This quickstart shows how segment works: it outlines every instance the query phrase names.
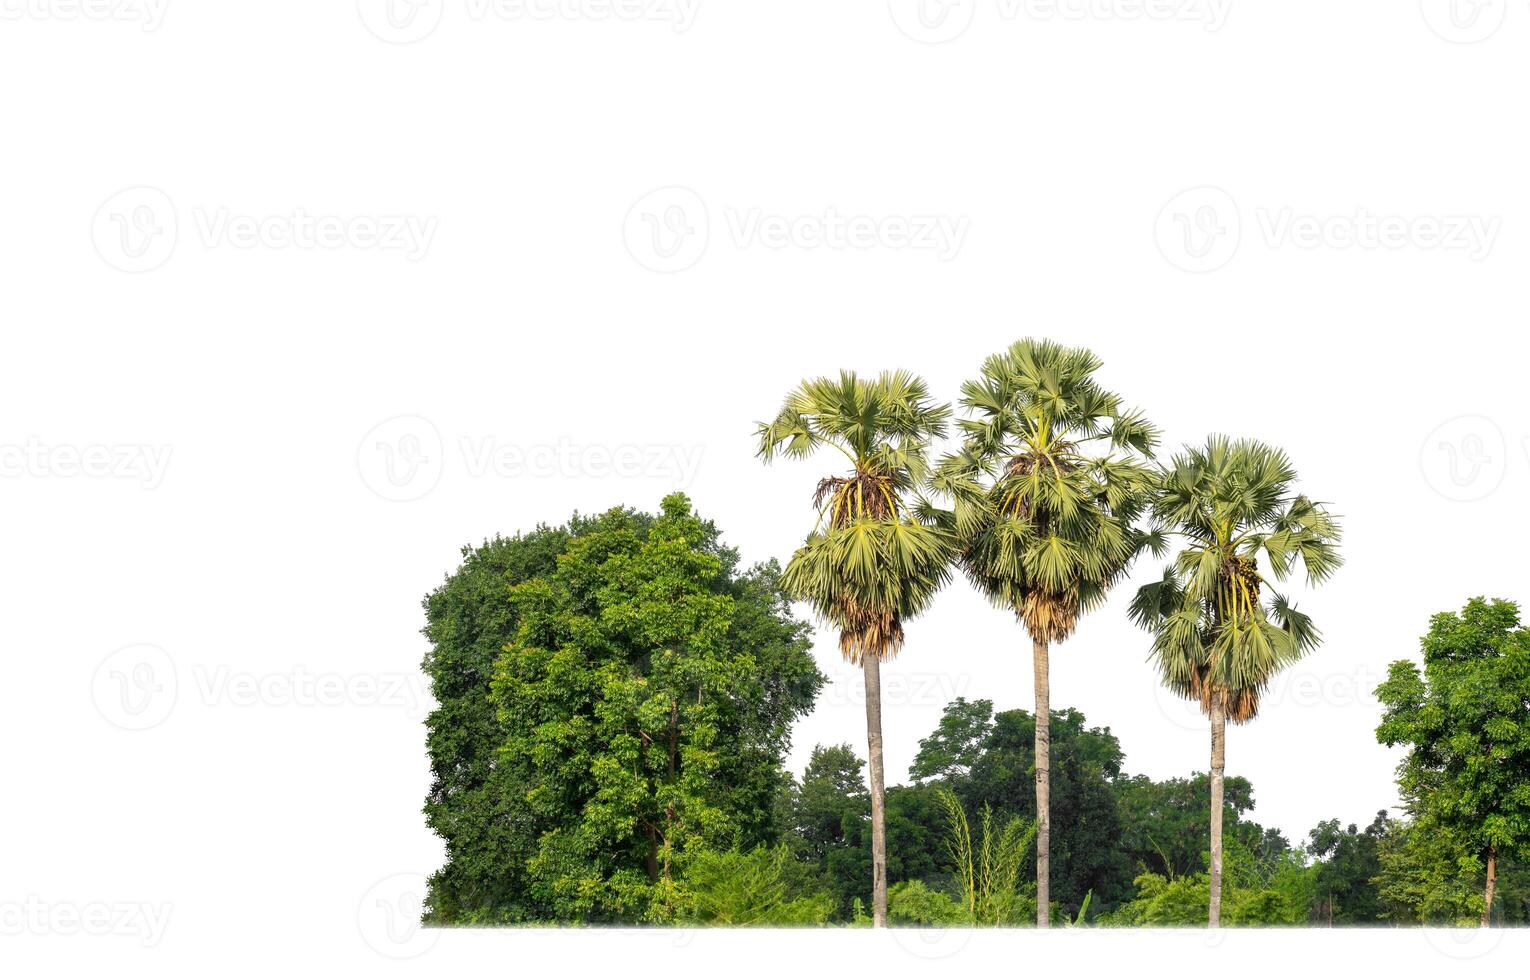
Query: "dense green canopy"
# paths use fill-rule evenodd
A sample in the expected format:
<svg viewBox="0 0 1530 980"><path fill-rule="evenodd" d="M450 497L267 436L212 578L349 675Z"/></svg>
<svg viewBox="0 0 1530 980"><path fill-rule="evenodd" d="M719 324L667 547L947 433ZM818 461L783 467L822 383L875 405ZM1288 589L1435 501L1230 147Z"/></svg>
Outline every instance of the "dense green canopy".
<svg viewBox="0 0 1530 980"><path fill-rule="evenodd" d="M1444 846L1446 855L1456 855L1457 872L1392 882L1398 894L1411 890L1429 917L1460 918L1475 912L1486 925L1501 861L1530 855L1530 630L1521 625L1518 608L1512 602L1470 600L1461 613L1436 614L1422 643L1423 669L1409 659L1395 662L1377 692L1386 710L1376 735L1384 743L1409 748L1398 770L1400 789L1421 830L1436 839L1416 842L1415 851L1421 855ZM1453 884L1462 879L1484 879L1483 893L1465 902Z"/></svg>
<svg viewBox="0 0 1530 980"><path fill-rule="evenodd" d="M773 564L740 571L736 554L719 543L716 529L693 515L687 498L674 494L654 518L620 509L468 553L466 565L426 602L434 648L427 662L438 691L458 694L429 720L438 787L426 809L448 846L449 864L431 880L430 913L437 921L664 921L677 915L679 873L692 849L727 850L771 841L791 723L810 707L823 680L810 655L807 627L789 615ZM469 784L457 769L463 757L478 764ZM453 784L475 791L463 798Z"/></svg>

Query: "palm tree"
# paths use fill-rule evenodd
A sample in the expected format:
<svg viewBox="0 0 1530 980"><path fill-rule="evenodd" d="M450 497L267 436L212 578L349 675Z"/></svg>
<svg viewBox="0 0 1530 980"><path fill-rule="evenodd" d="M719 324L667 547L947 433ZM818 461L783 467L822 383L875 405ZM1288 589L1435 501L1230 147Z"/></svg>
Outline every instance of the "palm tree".
<svg viewBox="0 0 1530 980"><path fill-rule="evenodd" d="M953 545L949 532L918 517L917 490L929 474L928 454L931 441L944 435L951 408L933 401L924 380L902 371L881 373L872 381L844 371L837 377L805 381L789 395L775 420L758 426L759 454L767 463L778 456L805 459L826 446L844 453L847 469L819 481L813 502L820 512L817 524L786 566L782 585L793 597L810 603L819 615L838 628L840 651L850 661L861 665L864 675L872 810L873 918L875 927L887 925L887 873L885 831L885 787L881 723L880 664L903 646L905 621L923 611L948 577Z"/></svg>
<svg viewBox="0 0 1530 980"><path fill-rule="evenodd" d="M1164 532L1182 537L1186 544L1160 581L1141 587L1131 606L1132 619L1153 633L1153 653L1166 685L1178 695L1199 702L1211 725L1211 850L1209 924L1219 926L1221 899L1225 723L1243 724L1257 716L1260 697L1274 675L1315 648L1321 636L1310 620L1272 588L1259 559L1277 581L1286 579L1300 560L1310 585L1326 580L1339 565L1339 522L1323 506L1291 491L1297 475L1283 451L1255 441L1212 436L1203 447L1185 449L1158 477L1152 509Z"/></svg>
<svg viewBox="0 0 1530 980"><path fill-rule="evenodd" d="M941 461L934 485L953 500L953 507L939 517L961 540L960 565L975 586L997 606L1013 612L1032 640L1036 728L1034 761L1037 814L1037 926L1049 926L1050 790L1050 645L1067 639L1084 613L1098 606L1149 538L1133 525L1146 503L1151 478L1138 453L1150 456L1158 433L1140 414L1123 408L1120 397L1100 387L1093 376L1103 363L1089 351L1026 338L986 360L978 379L964 383L962 403L970 417L958 422L965 438L959 451Z"/></svg>

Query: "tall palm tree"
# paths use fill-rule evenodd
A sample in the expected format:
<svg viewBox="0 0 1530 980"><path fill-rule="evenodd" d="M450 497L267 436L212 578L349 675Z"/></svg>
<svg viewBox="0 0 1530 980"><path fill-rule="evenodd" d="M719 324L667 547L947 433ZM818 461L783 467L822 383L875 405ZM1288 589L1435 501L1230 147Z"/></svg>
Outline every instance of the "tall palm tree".
<svg viewBox="0 0 1530 980"><path fill-rule="evenodd" d="M1152 509L1164 532L1182 537L1185 545L1160 581L1141 587L1131 606L1132 619L1153 633L1153 653L1166 685L1183 697L1199 702L1211 724L1211 849L1209 925L1219 926L1221 899L1225 723L1244 724L1257 715L1261 695L1274 675L1315 648L1321 637L1311 620L1272 587L1260 561L1275 580L1285 580L1300 561L1310 585L1326 580L1339 565L1340 523L1321 505L1291 490L1298 477L1284 451L1259 442L1212 436L1203 447L1185 449L1158 477Z"/></svg>
<svg viewBox="0 0 1530 980"><path fill-rule="evenodd" d="M759 454L767 463L778 456L803 459L826 447L844 454L847 469L819 481L814 499L819 519L803 545L793 554L783 576L783 587L839 629L839 649L847 659L862 666L864 676L872 810L873 922L879 928L887 922L887 873L885 831L885 787L881 721L880 664L903 646L905 621L923 611L947 579L954 544L948 531L919 517L918 488L928 477L930 441L944 436L951 408L933 401L925 381L901 370L863 379L850 372L804 382L789 395L774 421L758 425Z"/></svg>
<svg viewBox="0 0 1530 980"><path fill-rule="evenodd" d="M1047 928L1050 916L1050 699L1049 646L1067 639L1084 613L1098 606L1149 538L1133 524L1145 506L1151 477L1141 458L1150 455L1157 440L1156 429L1093 378L1103 362L1089 351L1027 338L986 359L979 377L962 385L962 404L970 416L958 423L965 439L958 452L942 460L933 484L954 502L941 517L961 541L960 564L972 583L997 606L1013 612L1031 638L1034 667L1037 926Z"/></svg>

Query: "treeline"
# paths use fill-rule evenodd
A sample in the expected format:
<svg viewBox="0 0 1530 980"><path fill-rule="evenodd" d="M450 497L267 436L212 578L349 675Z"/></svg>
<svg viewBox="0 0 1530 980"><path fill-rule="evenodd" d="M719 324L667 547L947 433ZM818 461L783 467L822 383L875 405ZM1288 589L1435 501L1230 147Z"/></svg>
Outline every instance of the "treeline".
<svg viewBox="0 0 1530 980"><path fill-rule="evenodd" d="M791 724L810 709L824 681L811 656L809 627L792 615L774 563L745 567L683 495L673 495L654 516L622 508L464 549L462 566L426 598L427 669L439 705L427 721L433 780L424 814L446 845L447 861L431 879L425 921L436 924L635 923L813 924L869 922L872 883L871 800L864 763L848 745L819 746L799 779L784 770ZM990 701L957 699L920 745L909 783L886 793L889 919L896 923L1027 924L1037 916L1036 885L1024 865L1035 857L1035 717L1022 709L994 713ZM1224 785L1224 920L1236 924L1339 924L1469 920L1482 913L1481 840L1454 828L1448 807L1430 807L1456 764L1447 751L1428 746L1412 768L1409 822L1380 816L1363 828L1330 819L1296 842L1251 820L1253 786L1234 775ZM1206 775L1160 781L1129 773L1119 740L1072 709L1051 712L1051 921L1103 925L1185 925L1203 922L1209 897L1210 782ZM1488 654L1530 648L1505 604L1473 604L1462 617L1437 616L1423 675L1394 667L1388 734L1399 740L1447 734L1432 699L1477 696L1489 681L1513 700L1512 676L1524 663ZM1496 859L1495 922L1530 920L1530 871L1506 845Z"/></svg>
<svg viewBox="0 0 1530 980"><path fill-rule="evenodd" d="M1109 926L1186 926L1204 924L1209 889L1208 816L1210 789L1206 774L1160 781L1126 773L1123 748L1108 728L1091 727L1079 712L1065 709L1052 713L1052 922ZM1250 781L1233 775L1225 780L1223 924L1232 925L1348 925L1459 922L1479 915L1481 898L1476 879L1460 871L1471 854L1382 811L1363 826L1326 819L1296 841L1251 819L1255 801ZM949 848L950 827L938 797L949 789L973 817L992 807L992 825L1034 820L1034 795L1029 791L1035 718L1021 709L993 713L989 701L958 699L946 708L939 727L921 742L908 785L888 789L889 917L893 923L963 923L972 920L957 900L961 871ZM797 882L788 899L819 893L832 899L831 921L857 922L864 914L869 863L869 803L862 762L850 746L819 746L783 801L779 826L792 858L807 869L783 877ZM1530 863L1507 863L1499 875L1495 914L1500 923L1530 923ZM1004 924L1025 925L1035 908L1034 885L1026 881L1019 888L1022 914Z"/></svg>

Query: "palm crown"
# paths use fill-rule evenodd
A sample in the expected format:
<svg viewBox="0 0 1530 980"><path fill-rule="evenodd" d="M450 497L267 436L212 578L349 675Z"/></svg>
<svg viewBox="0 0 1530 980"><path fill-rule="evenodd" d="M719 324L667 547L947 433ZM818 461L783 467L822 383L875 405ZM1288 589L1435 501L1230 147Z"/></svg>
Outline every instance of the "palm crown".
<svg viewBox="0 0 1530 980"><path fill-rule="evenodd" d="M1187 449L1160 474L1152 512L1168 532L1181 535L1187 543L1160 581L1142 587L1130 607L1133 620L1154 632L1154 656L1168 686L1186 698L1199 701L1209 713L1212 693L1223 693L1228 719L1242 723L1257 715L1260 695L1274 674L1317 645L1320 635L1311 620L1275 591L1259 565L1261 556L1275 580L1286 580L1299 562L1310 584L1323 581L1339 566L1340 523L1323 506L1291 491L1297 476L1285 452L1256 441L1213 436L1204 447Z"/></svg>
<svg viewBox="0 0 1530 980"><path fill-rule="evenodd" d="M1147 500L1149 476L1136 454L1150 454L1157 441L1156 429L1093 379L1102 362L1087 350L1027 338L985 361L979 378L962 385L962 403L971 416L959 423L965 439L959 451L943 460L933 483L954 501L944 517L965 543L960 564L975 586L997 605L1014 610L1033 637L1057 642L1070 635L1080 615L1100 602L1148 538L1133 526Z"/></svg>
<svg viewBox="0 0 1530 980"><path fill-rule="evenodd" d="M852 372L806 381L790 394L775 420L758 425L759 455L768 462L778 456L805 459L826 446L843 453L849 466L846 473L822 478L814 498L820 518L803 546L794 553L782 578L786 589L839 627L841 651L853 661L865 653L881 658L897 652L903 641L902 621L923 611L946 580L953 547L949 531L919 517L918 488L928 476L930 442L945 435L950 408L933 401L925 381L901 370L863 380Z"/></svg>

